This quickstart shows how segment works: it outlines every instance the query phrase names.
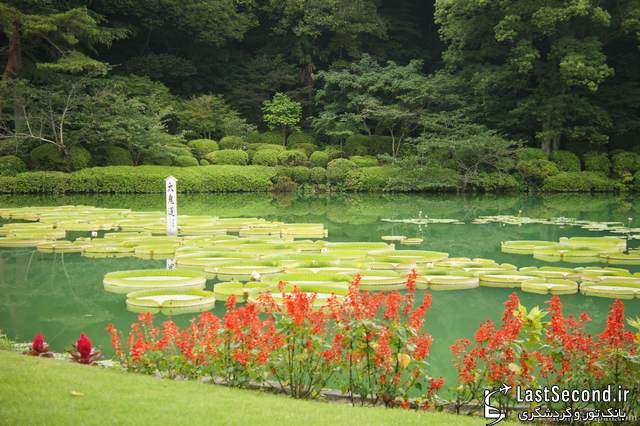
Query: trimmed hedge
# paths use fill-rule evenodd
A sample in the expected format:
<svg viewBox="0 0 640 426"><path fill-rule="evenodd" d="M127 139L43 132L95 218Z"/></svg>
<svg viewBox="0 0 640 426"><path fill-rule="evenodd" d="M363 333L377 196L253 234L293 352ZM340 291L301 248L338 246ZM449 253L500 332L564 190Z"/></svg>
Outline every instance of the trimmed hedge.
<svg viewBox="0 0 640 426"><path fill-rule="evenodd" d="M400 168L391 166L378 166L376 167L371 167L357 168L349 171L347 175L346 184L347 188L351 190L364 192L373 191L386 191L388 183L392 177L402 172Z"/></svg>
<svg viewBox="0 0 640 426"><path fill-rule="evenodd" d="M314 144L310 143L297 143L295 144L290 144L290 149L293 150L297 150L302 151L308 156L309 156L319 148Z"/></svg>
<svg viewBox="0 0 640 426"><path fill-rule="evenodd" d="M640 155L633 152L624 151L614 154L611 158L612 160L613 170L616 175L620 177L625 177L625 175L633 174L640 169Z"/></svg>
<svg viewBox="0 0 640 426"><path fill-rule="evenodd" d="M206 158L211 164L226 165L246 165L248 162L248 154L244 151L240 150L226 149L215 151L207 154Z"/></svg>
<svg viewBox="0 0 640 426"><path fill-rule="evenodd" d="M198 159L202 159L208 154L219 149L218 144L215 140L209 139L197 139L189 141L187 145L189 146L194 154Z"/></svg>
<svg viewBox="0 0 640 426"><path fill-rule="evenodd" d="M271 189L271 180L275 175L275 169L261 166L243 166L223 165L221 166L175 167L155 166L118 166L90 168L71 173L55 172L25 172L12 177L0 177L0 193L60 193L67 192L90 193L161 193L165 192L164 179L171 174L178 179L178 192L243 192L266 191Z"/></svg>
<svg viewBox="0 0 640 426"><path fill-rule="evenodd" d="M375 157L371 156L352 156L348 159L352 161L359 167L374 167L379 165L378 161Z"/></svg>
<svg viewBox="0 0 640 426"><path fill-rule="evenodd" d="M309 160L312 166L319 167L326 167L329 161L329 156L327 152L321 151L317 151L315 152L314 152L310 155Z"/></svg>
<svg viewBox="0 0 640 426"><path fill-rule="evenodd" d="M514 176L501 172L492 172L490 173L481 173L478 182L475 186L478 190L486 192L511 192L520 190L521 186Z"/></svg>
<svg viewBox="0 0 640 426"><path fill-rule="evenodd" d="M24 162L18 157L14 155L7 155L5 156L0 156L0 176L13 176L26 170L26 166Z"/></svg>
<svg viewBox="0 0 640 426"><path fill-rule="evenodd" d="M182 155L175 158L175 165L181 167L187 167L198 166L199 164L198 160L194 157L190 155Z"/></svg>
<svg viewBox="0 0 640 426"><path fill-rule="evenodd" d="M225 136L220 140L219 145L220 149L225 150L241 150L246 149L248 144L245 140L238 136Z"/></svg>
<svg viewBox="0 0 640 426"><path fill-rule="evenodd" d="M278 163L282 165L291 166L298 166L303 165L307 162L307 158L306 154L302 151L296 150L286 150L288 151L283 151L278 154Z"/></svg>
<svg viewBox="0 0 640 426"><path fill-rule="evenodd" d="M278 163L278 156L280 151L271 149L265 149L257 151L253 154L252 160L252 164L256 165L271 166L276 166Z"/></svg>
<svg viewBox="0 0 640 426"><path fill-rule="evenodd" d="M607 154L602 152L597 152L593 151L591 152L587 152L583 157L584 170L587 171L597 172L601 173L605 175L609 175L611 168L611 162Z"/></svg>
<svg viewBox="0 0 640 426"><path fill-rule="evenodd" d="M517 169L526 183L531 186L536 187L542 186L548 177L556 175L560 172L556 164L548 160L542 159L534 159L532 160L528 160L520 161L517 165Z"/></svg>
<svg viewBox="0 0 640 426"><path fill-rule="evenodd" d="M44 170L60 170L64 169L64 156L54 145L46 143L35 148L30 153L30 161L33 168Z"/></svg>
<svg viewBox="0 0 640 426"><path fill-rule="evenodd" d="M559 150L551 153L549 159L556 164L560 171L575 172L579 172L581 164L578 156L571 152L567 151Z"/></svg>
<svg viewBox="0 0 640 426"><path fill-rule="evenodd" d="M327 178L329 182L334 183L340 183L344 182L346 178L349 171L358 167L354 162L349 160L339 158L341 159L336 159L329 162L327 168Z"/></svg>
<svg viewBox="0 0 640 426"><path fill-rule="evenodd" d="M561 173L548 177L543 185L542 190L548 192L609 192L623 190L624 188L623 184L608 178L599 173L593 172L561 172Z"/></svg>
<svg viewBox="0 0 640 426"><path fill-rule="evenodd" d="M103 158L97 164L108 166L109 165L118 165L133 166L133 159L131 153L127 149L117 146L110 145L106 147L101 154Z"/></svg>

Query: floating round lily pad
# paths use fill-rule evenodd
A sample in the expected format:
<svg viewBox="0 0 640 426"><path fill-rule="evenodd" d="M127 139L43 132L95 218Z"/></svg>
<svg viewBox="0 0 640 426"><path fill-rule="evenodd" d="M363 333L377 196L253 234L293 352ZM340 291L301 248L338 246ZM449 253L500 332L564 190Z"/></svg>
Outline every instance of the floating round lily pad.
<svg viewBox="0 0 640 426"><path fill-rule="evenodd" d="M542 279L533 279L521 283L521 287L523 291L532 293L543 294L552 294L563 295L574 294L578 292L578 284L574 281L563 279L550 279L546 280Z"/></svg>
<svg viewBox="0 0 640 426"><path fill-rule="evenodd" d="M532 254L536 249L540 249L559 246L557 242L544 241L528 240L522 240L520 241L505 241L501 243L501 251L505 253L524 254Z"/></svg>
<svg viewBox="0 0 640 426"><path fill-rule="evenodd" d="M525 281L537 278L536 276L530 275L524 275L513 273L498 274L492 273L494 274L484 274L479 277L481 287L482 286L490 287L509 288L514 288L521 287L521 284Z"/></svg>
<svg viewBox="0 0 640 426"><path fill-rule="evenodd" d="M128 310L136 312L162 313L166 315L172 315L188 313L203 312L213 309L215 304L216 298L213 292L195 289L193 290L164 290L153 290L137 291L128 293L126 302Z"/></svg>
<svg viewBox="0 0 640 426"><path fill-rule="evenodd" d="M245 261L225 263L220 265L211 265L206 267L205 271L209 273L215 273L219 280L243 281L254 280L260 280L261 277L281 273L284 271L284 267L278 262L270 261L254 261L248 260Z"/></svg>
<svg viewBox="0 0 640 426"><path fill-rule="evenodd" d="M428 288L435 291L446 290L458 290L476 288L479 286L479 279L472 274L469 273L459 272L457 274L452 272L436 273L429 274L428 272L424 275L418 275L416 282L417 288L423 289Z"/></svg>
<svg viewBox="0 0 640 426"><path fill-rule="evenodd" d="M640 297L640 284L624 281L617 281L612 279L612 280L593 282L583 282L580 287L580 292L585 295L611 298L628 299L632 299L636 297Z"/></svg>
<svg viewBox="0 0 640 426"><path fill-rule="evenodd" d="M245 283L237 282L221 282L216 284L215 284L213 289L216 299L226 301L231 295L235 296L241 301L247 300L251 295L256 296L263 293L268 290L276 288L272 283L260 282L249 282Z"/></svg>
<svg viewBox="0 0 640 426"><path fill-rule="evenodd" d="M146 290L166 290L170 289L183 290L203 289L206 282L205 276L201 272L177 269L175 270L157 269L143 270L119 271L106 274L104 278L103 283L105 290L116 293L128 293L133 291Z"/></svg>

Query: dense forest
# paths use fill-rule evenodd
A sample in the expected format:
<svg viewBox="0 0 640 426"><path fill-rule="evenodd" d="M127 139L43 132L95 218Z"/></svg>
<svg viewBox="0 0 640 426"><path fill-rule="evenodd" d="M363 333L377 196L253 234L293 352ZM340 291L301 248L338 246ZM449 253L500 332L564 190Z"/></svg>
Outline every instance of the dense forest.
<svg viewBox="0 0 640 426"><path fill-rule="evenodd" d="M326 167L332 160L338 176L352 166L392 166L419 170L431 165L456 171L456 187L474 187L485 172L504 182L506 174L530 186L542 186L548 176L584 170L629 183L640 168L636 139L640 129L640 1L634 0L236 0L0 0L0 143L1 169L14 174L25 169L73 171L90 166L154 164L184 166L215 164L246 164ZM415 173L393 187L418 187L427 177Z"/></svg>

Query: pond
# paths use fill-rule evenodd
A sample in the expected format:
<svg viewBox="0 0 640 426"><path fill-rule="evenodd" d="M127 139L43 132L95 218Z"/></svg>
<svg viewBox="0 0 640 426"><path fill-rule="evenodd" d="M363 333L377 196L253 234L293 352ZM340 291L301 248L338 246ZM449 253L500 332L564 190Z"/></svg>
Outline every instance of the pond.
<svg viewBox="0 0 640 426"><path fill-rule="evenodd" d="M597 221L626 221L630 216L640 222L640 204L630 197L609 195L489 196L368 194L273 195L257 194L188 195L179 196L180 214L200 214L224 217L262 217L270 220L322 223L328 228L330 241L380 241L383 235L401 235L424 238L422 245L405 247L448 252L451 257L480 257L513 264L519 267L552 265L525 255L501 253L500 242L507 240L557 240L564 236L599 236L607 234L578 228L535 224L517 225L469 223L480 215L515 214L536 218L567 217ZM110 340L105 328L110 321L123 331L137 316L126 310L123 296L103 291L102 280L106 273L118 270L164 267L164 261L144 260L133 257L101 259L83 257L78 254L43 254L31 248L0 249L0 328L13 339L28 340L41 330L54 350L62 350L73 342L81 331L86 333L107 353L111 353ZM427 314L426 326L434 339L430 359L434 374L444 376L450 386L455 382L455 372L451 365L449 347L456 338L471 338L480 321L488 319L499 321L503 303L513 290L482 287L466 291L433 292L433 306ZM164 194L151 195L112 195L16 196L0 198L0 207L77 204L145 210L161 210L164 206ZM573 295L561 297L566 310L575 314L585 311L594 319L589 328L593 331L603 329L611 299ZM412 218L420 215L432 218L458 219L465 224L433 224L425 226L384 222L385 218ZM516 291L526 306L541 305L550 297ZM626 317L640 315L640 299L626 301ZM191 314L174 317L181 326L187 323ZM223 315L225 307L218 301L214 313ZM74 238L87 233L73 232L68 237ZM554 266L583 266L555 262ZM640 267L631 267L632 272L640 271ZM207 285L210 289L215 282L211 281Z"/></svg>

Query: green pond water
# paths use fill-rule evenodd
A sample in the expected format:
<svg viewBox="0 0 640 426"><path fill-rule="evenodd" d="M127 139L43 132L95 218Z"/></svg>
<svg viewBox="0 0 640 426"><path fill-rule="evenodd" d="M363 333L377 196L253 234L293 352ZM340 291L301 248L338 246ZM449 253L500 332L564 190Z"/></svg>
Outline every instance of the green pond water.
<svg viewBox="0 0 640 426"><path fill-rule="evenodd" d="M316 195L229 194L225 195L180 195L178 213L213 215L223 217L258 217L289 222L322 222L328 228L330 241L379 241L382 235L402 235L425 238L421 246L396 246L400 248L446 251L453 257L484 257L521 266L543 266L552 264L533 259L530 255L501 254L500 242L506 240L557 240L561 237L582 235L597 236L606 234L573 227L538 225L469 224L471 220L481 215L517 214L520 209L524 217L547 218L563 216L596 221L626 221L629 216L640 222L640 203L629 196L556 195L540 197L517 196L397 195ZM80 332L85 332L108 354L112 352L105 326L111 322L125 332L137 316L126 310L124 296L105 292L102 286L103 276L110 271L164 267L164 261L144 260L133 257L106 259L85 258L77 254L42 254L33 249L0 249L0 328L13 339L28 340L41 330L54 350L61 350L73 343ZM499 321L503 303L512 290L506 289L478 288L470 290L433 293L433 306L427 314L426 326L434 339L430 359L434 374L444 376L450 386L455 382L456 375L451 363L449 347L456 338L471 338L479 323L487 319ZM164 194L152 195L118 195L22 196L0 197L0 207L77 204L145 210L159 210L164 208ZM592 318L591 330L602 330L611 299L573 295L561 297L566 311L577 314L585 310ZM437 224L419 227L415 225L386 223L380 219L418 217L419 212L431 218L447 218L465 221L463 225ZM541 305L550 297L516 291L526 306ZM640 316L640 299L626 301L626 316ZM187 324L192 315L184 315L173 318L181 325ZM218 301L214 313L223 315L225 307ZM87 233L70 233L68 237L74 238ZM556 266L583 266L555 263ZM209 281L206 287L211 288L215 282ZM631 266L630 270L637 272L640 268Z"/></svg>

